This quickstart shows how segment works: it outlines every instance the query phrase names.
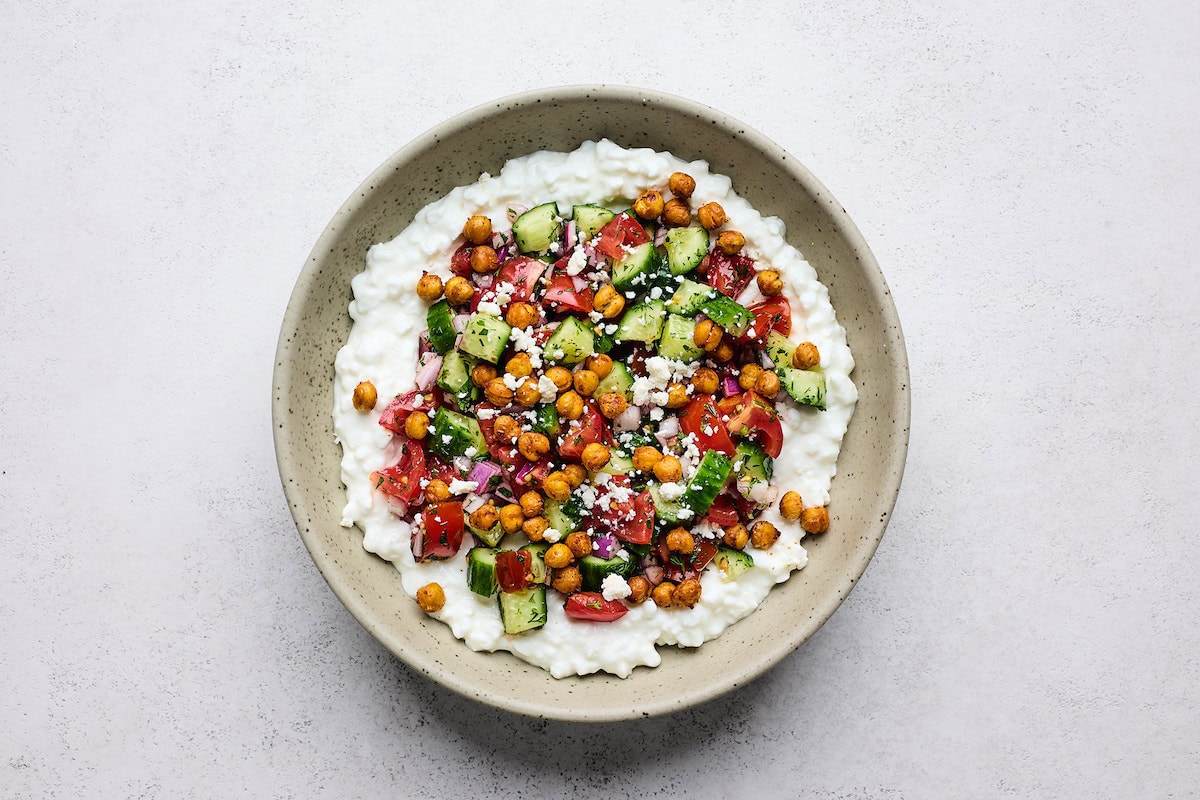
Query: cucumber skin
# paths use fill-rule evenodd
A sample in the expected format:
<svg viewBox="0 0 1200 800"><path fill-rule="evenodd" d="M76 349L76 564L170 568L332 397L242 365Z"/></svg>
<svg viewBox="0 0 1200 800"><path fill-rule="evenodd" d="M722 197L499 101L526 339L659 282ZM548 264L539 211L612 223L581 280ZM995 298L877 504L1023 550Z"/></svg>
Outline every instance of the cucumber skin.
<svg viewBox="0 0 1200 800"><path fill-rule="evenodd" d="M768 335L765 348L768 356L778 370L788 369L792 368L792 357L796 346L786 337L777 331L771 330Z"/></svg>
<svg viewBox="0 0 1200 800"><path fill-rule="evenodd" d="M601 585L605 577L611 574L617 574L627 578L633 573L634 563L632 558L623 560L616 556L606 560L591 555L587 555L580 559L579 566L585 591L601 591Z"/></svg>
<svg viewBox="0 0 1200 800"><path fill-rule="evenodd" d="M521 214L513 223L512 231L519 250L524 254L543 252L562 235L563 222L558 214L557 204L552 202L538 205Z"/></svg>
<svg viewBox="0 0 1200 800"><path fill-rule="evenodd" d="M812 407L823 411L827 409L826 398L826 380L824 374L811 370L801 370L789 367L778 371L781 384L787 392L798 404Z"/></svg>
<svg viewBox="0 0 1200 800"><path fill-rule="evenodd" d="M610 392L621 393L627 401L632 401L632 392L633 378L625 364L615 361L609 374L598 385L594 393L596 397Z"/></svg>
<svg viewBox="0 0 1200 800"><path fill-rule="evenodd" d="M617 341L639 341L648 344L658 340L662 333L662 327L666 317L665 302L661 300L646 300L628 309L621 318L614 336Z"/></svg>
<svg viewBox="0 0 1200 800"><path fill-rule="evenodd" d="M717 290L709 286L685 278L668 303L667 308L668 312L692 318L698 314L703 303L717 296Z"/></svg>
<svg viewBox="0 0 1200 800"><path fill-rule="evenodd" d="M453 349L458 335L453 326L453 313L447 300L443 298L429 308L427 312L427 325L429 332L430 342L436 352L444 355Z"/></svg>
<svg viewBox="0 0 1200 800"><path fill-rule="evenodd" d="M731 582L754 566L754 561L750 554L724 546L719 546L717 554L713 559L721 575L722 582Z"/></svg>
<svg viewBox="0 0 1200 800"><path fill-rule="evenodd" d="M733 459L717 450L708 450L704 455L693 477L679 502L693 512L695 518L702 517L709 509L732 473Z"/></svg>
<svg viewBox="0 0 1200 800"><path fill-rule="evenodd" d="M677 314L668 314L662 330L658 351L661 356L687 363L699 359L704 353L703 349L696 345L693 338L693 334L697 325L696 321Z"/></svg>
<svg viewBox="0 0 1200 800"><path fill-rule="evenodd" d="M747 330L754 321L753 313L748 309L730 298L722 294L705 301L700 307L700 311L719 325L727 332L734 336L739 336Z"/></svg>
<svg viewBox="0 0 1200 800"><path fill-rule="evenodd" d="M591 329L574 317L566 317L551 335L543 348L544 357L554 362L568 366L572 366L595 354L595 338ZM561 351L562 356L555 355Z"/></svg>
<svg viewBox="0 0 1200 800"><path fill-rule="evenodd" d="M709 234L704 228L688 227L684 228L676 228L667 234L665 245L669 267L672 274L683 275L693 270L701 263L709 248Z"/></svg>
<svg viewBox="0 0 1200 800"><path fill-rule="evenodd" d="M495 575L495 556L498 551L490 547L477 547L471 549L467 555L467 563L466 582L471 591L480 596L489 597L497 593L498 586ZM480 589L491 589L485 592Z"/></svg>

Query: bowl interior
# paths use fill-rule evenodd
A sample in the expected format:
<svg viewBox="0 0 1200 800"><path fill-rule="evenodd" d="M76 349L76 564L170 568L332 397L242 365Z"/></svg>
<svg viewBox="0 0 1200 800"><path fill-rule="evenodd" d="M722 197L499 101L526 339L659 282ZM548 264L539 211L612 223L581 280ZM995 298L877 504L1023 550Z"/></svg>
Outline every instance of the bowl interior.
<svg viewBox="0 0 1200 800"><path fill-rule="evenodd" d="M276 359L273 404L275 441L283 486L301 535L324 578L359 622L402 661L455 691L505 709L534 716L578 720L614 720L671 712L715 697L767 670L812 634L845 598L876 549L898 492L907 445L909 411L907 362L898 319L878 266L845 212L795 158L742 124L708 107L644 90L597 86L562 88L513 97L472 110L433 129L397 153L364 182L333 219L303 268L285 316ZM542 149L566 151L604 136L624 146L668 150L687 160L702 159L733 179L734 189L765 215L778 215L787 225L787 239L803 253L826 285L856 361L854 377L861 396L841 451L830 506L833 521L829 535L805 540L810 564L774 590L758 610L697 650L662 649L663 663L655 669L640 668L627 680L604 675L558 680L506 653L474 653L453 637L448 627L424 616L404 593L393 566L361 549L361 532L338 525L345 493L339 478L341 448L334 442L331 413L334 357L349 335L350 279L363 269L368 246L395 237L421 208L458 185L473 183L484 170L495 174L507 159ZM701 661L706 681L695 680Z"/></svg>

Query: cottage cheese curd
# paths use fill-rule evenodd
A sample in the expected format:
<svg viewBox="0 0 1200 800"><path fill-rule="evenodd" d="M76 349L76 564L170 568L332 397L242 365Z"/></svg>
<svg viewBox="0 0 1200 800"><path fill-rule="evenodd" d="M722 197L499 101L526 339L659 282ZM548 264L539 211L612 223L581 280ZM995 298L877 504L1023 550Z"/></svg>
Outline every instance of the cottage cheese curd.
<svg viewBox="0 0 1200 800"><path fill-rule="evenodd" d="M715 201L724 206L731 227L745 234L747 255L781 273L793 313L793 341L811 341L818 346L827 383L827 410L817 413L780 403L786 445L774 464L773 484L799 492L808 505L827 505L839 449L858 396L850 375L855 364L824 287L801 254L784 240L784 226L778 218L762 216L732 190L730 178L709 172L706 161L685 162L668 153L624 148L604 139L568 153L540 152L507 162L497 176L483 175L477 183L458 188L421 210L398 238L369 248L365 271L353 278L352 331L336 360L334 428L343 449L341 477L348 491L342 524L361 528L364 548L394 563L409 596L431 581L439 582L447 595L444 607L434 614L473 650L506 650L561 677L603 671L626 677L638 666L660 664L659 645L699 646L754 610L773 587L807 564L800 525L782 520L775 504L760 517L777 525L781 537L768 552L746 547L756 566L728 583L711 567L702 573L703 597L693 610L660 609L650 602L634 605L618 621L601 624L568 620L560 603L550 602L546 626L520 635L506 635L494 599L474 595L465 584L465 558L415 563L410 548L411 526L390 513L383 497L373 489L369 474L393 464L399 456L391 434L377 424L384 400L413 388L418 358L418 336L425 327L425 305L412 289L425 269L449 277L448 265L465 218L478 213L503 221L509 206L556 200L561 210L600 199L633 198L649 186L665 186L671 172L687 172L697 181L692 205ZM356 412L351 399L356 384L370 379L382 399L374 413ZM640 389L648 396L660 390L656 382L673 367L656 363ZM748 305L761 299L754 282L738 300ZM604 595L618 598L627 588L607 581Z"/></svg>

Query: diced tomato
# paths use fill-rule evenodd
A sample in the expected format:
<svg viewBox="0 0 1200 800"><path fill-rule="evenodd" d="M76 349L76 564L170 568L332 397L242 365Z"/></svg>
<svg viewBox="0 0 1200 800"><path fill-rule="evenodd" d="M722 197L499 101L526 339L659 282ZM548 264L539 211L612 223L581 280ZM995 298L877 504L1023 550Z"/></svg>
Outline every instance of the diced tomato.
<svg viewBox="0 0 1200 800"><path fill-rule="evenodd" d="M436 479L442 480L448 484L456 479L462 479L464 476L459 473L452 465L447 463L435 455L426 455L426 468L424 476L431 480Z"/></svg>
<svg viewBox="0 0 1200 800"><path fill-rule="evenodd" d="M653 533L653 501L648 489L633 495L625 502L614 499L602 488L600 492L600 498L595 509L595 527L613 534L619 539L630 544L650 544ZM631 486L628 476L612 476L609 481L609 485L628 490Z"/></svg>
<svg viewBox="0 0 1200 800"><path fill-rule="evenodd" d="M731 256L725 255L720 249L714 249L699 265L698 270L711 286L727 296L735 298L745 289L756 274L754 260L740 253Z"/></svg>
<svg viewBox="0 0 1200 800"><path fill-rule="evenodd" d="M531 574L531 554L527 551L504 551L497 554L495 559L496 579L502 591L507 592L519 591L525 589Z"/></svg>
<svg viewBox="0 0 1200 800"><path fill-rule="evenodd" d="M584 402L584 409L580 419L571 422L562 437L562 442L558 446L558 453L563 459L579 460L586 445L595 442L611 444L611 432L607 423L591 400Z"/></svg>
<svg viewBox="0 0 1200 800"><path fill-rule="evenodd" d="M523 486L533 486L540 487L548 475L554 470L552 461L546 457L537 462L525 462L517 474L517 483ZM526 464L532 467L528 469L525 469Z"/></svg>
<svg viewBox="0 0 1200 800"><path fill-rule="evenodd" d="M426 473L426 457L421 443L401 438L401 456L397 463L377 473L372 473L371 477L380 491L406 503L412 503L422 495L420 480Z"/></svg>
<svg viewBox="0 0 1200 800"><path fill-rule="evenodd" d="M735 506L734 499L730 494L723 492L717 496L706 515L707 519L712 523L721 527L727 527L735 524L740 520Z"/></svg>
<svg viewBox="0 0 1200 800"><path fill-rule="evenodd" d="M450 558L457 553L461 545L465 526L462 501L447 501L427 506L423 515L421 529L423 551L417 560L441 559Z"/></svg>
<svg viewBox="0 0 1200 800"><path fill-rule="evenodd" d="M557 327L558 323L554 323L540 326L534 331L533 338L535 344L539 346L544 346Z"/></svg>
<svg viewBox="0 0 1200 800"><path fill-rule="evenodd" d="M618 601L610 601L605 599L602 594L595 592L576 592L568 597L565 607L565 612L568 617L579 620L598 622L612 622L622 617L628 612L628 608Z"/></svg>
<svg viewBox="0 0 1200 800"><path fill-rule="evenodd" d="M496 283L509 283L514 288L511 297L512 301L529 302L535 295L538 281L547 267L545 263L539 260L524 256L515 256L504 263L497 272Z"/></svg>
<svg viewBox="0 0 1200 800"><path fill-rule="evenodd" d="M629 214L620 214L598 231L594 247L601 254L613 259L618 259L624 255L623 247L633 247L648 242L650 238L640 223Z"/></svg>
<svg viewBox="0 0 1200 800"><path fill-rule="evenodd" d="M781 294L749 307L750 311L754 314L754 321L751 325L736 341L745 343L764 344L770 331L774 330L785 336L791 332L791 312L789 300Z"/></svg>
<svg viewBox="0 0 1200 800"><path fill-rule="evenodd" d="M410 391L393 398L382 411L379 420L381 426L395 433L404 433L404 422L413 411L420 410L430 415L441 404L443 397L440 389L435 388L423 392L417 391Z"/></svg>
<svg viewBox="0 0 1200 800"><path fill-rule="evenodd" d="M673 554L666 549L665 536L657 547L656 552L664 566L664 577L668 580L674 582L697 577L717 553L717 546L708 540L698 540L695 548L691 554Z"/></svg>
<svg viewBox="0 0 1200 800"><path fill-rule="evenodd" d="M735 453L735 446L719 416L717 407L710 396L702 395L691 400L680 418L680 427L684 434L693 434L697 447L702 453L708 450L715 450L731 456Z"/></svg>
<svg viewBox="0 0 1200 800"><path fill-rule="evenodd" d="M450 269L453 274L469 278L472 274L472 270L470 266L470 256L473 246L469 244L462 244L455 252L451 258Z"/></svg>
<svg viewBox="0 0 1200 800"><path fill-rule="evenodd" d="M752 391L747 391L742 397L739 410L731 416L726 426L731 435L754 440L762 446L767 455L773 458L778 457L782 449L783 438L781 422L774 406Z"/></svg>
<svg viewBox="0 0 1200 800"><path fill-rule="evenodd" d="M586 288L581 291L576 290L574 281L569 275L557 275L550 280L543 298L545 303L554 306L560 310L576 312L586 314L593 310L593 294L591 288Z"/></svg>

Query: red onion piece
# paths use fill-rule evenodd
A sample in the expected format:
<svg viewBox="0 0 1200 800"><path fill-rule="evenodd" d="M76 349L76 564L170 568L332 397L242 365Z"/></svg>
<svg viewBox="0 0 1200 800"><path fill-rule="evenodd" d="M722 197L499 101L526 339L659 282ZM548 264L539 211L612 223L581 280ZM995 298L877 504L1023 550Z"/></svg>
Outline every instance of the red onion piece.
<svg viewBox="0 0 1200 800"><path fill-rule="evenodd" d="M527 462L521 467L519 469L515 477L516 482L520 484L525 484L527 478L537 465L533 462Z"/></svg>
<svg viewBox="0 0 1200 800"><path fill-rule="evenodd" d="M414 558L419 561L423 558L423 552L424 538L419 526L414 525L411 538L411 548Z"/></svg>
<svg viewBox="0 0 1200 800"><path fill-rule="evenodd" d="M614 429L619 433L633 430L638 427L641 417L641 412L639 407L635 406L631 406L614 420Z"/></svg>
<svg viewBox="0 0 1200 800"><path fill-rule="evenodd" d="M468 477L468 480L476 483L477 487L476 491L481 492L486 490L490 481L494 478L502 474L502 468L493 462L484 460L475 464Z"/></svg>
<svg viewBox="0 0 1200 800"><path fill-rule="evenodd" d="M484 273L482 274L478 274L474 276L474 282L478 287L486 289L491 287L495 278L492 273Z"/></svg>
<svg viewBox="0 0 1200 800"><path fill-rule="evenodd" d="M457 456L452 459L452 465L455 471L460 475L466 474L471 468L471 460L465 456Z"/></svg>
<svg viewBox="0 0 1200 800"><path fill-rule="evenodd" d="M564 252L568 253L576 247L577 241L576 226L574 220L569 220L565 227Z"/></svg>
<svg viewBox="0 0 1200 800"><path fill-rule="evenodd" d="M432 387L436 379L443 361L442 355L433 355L419 370L416 377L416 385L418 389L423 391Z"/></svg>
<svg viewBox="0 0 1200 800"><path fill-rule="evenodd" d="M597 535L593 542L593 552L598 558L603 559L611 558L616 551L620 548L620 544L614 535L607 533Z"/></svg>
<svg viewBox="0 0 1200 800"><path fill-rule="evenodd" d="M741 389L738 383L738 378L731 376L725 376L722 381L722 390L725 397L730 397L741 393Z"/></svg>
<svg viewBox="0 0 1200 800"><path fill-rule="evenodd" d="M661 566L655 565L643 567L643 575L650 584L656 586L662 582L664 578L664 570Z"/></svg>
<svg viewBox="0 0 1200 800"><path fill-rule="evenodd" d="M654 242L655 246L662 246L666 239L668 231L665 226L660 226L655 233Z"/></svg>
<svg viewBox="0 0 1200 800"><path fill-rule="evenodd" d="M470 314L456 314L452 319L452 325L454 330L458 333L462 333L465 329L470 318Z"/></svg>
<svg viewBox="0 0 1200 800"><path fill-rule="evenodd" d="M572 280L574 285L575 291L581 292L588 288L588 282L578 275L576 276L572 276Z"/></svg>

